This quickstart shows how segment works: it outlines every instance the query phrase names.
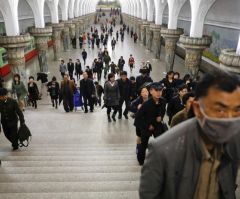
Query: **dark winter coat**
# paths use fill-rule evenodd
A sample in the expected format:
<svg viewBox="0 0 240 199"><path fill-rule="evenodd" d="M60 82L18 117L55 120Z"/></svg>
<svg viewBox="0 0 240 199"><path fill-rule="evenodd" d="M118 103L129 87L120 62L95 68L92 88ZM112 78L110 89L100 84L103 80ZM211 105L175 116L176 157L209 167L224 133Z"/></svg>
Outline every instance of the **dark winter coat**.
<svg viewBox="0 0 240 199"><path fill-rule="evenodd" d="M120 95L118 83L119 82L115 81L113 87L110 82L111 81L109 81L105 83L104 90L104 100L107 107L110 106L117 106L119 105Z"/></svg>
<svg viewBox="0 0 240 199"><path fill-rule="evenodd" d="M34 81L32 85L32 87L30 83L28 83L28 87L29 99L32 100L38 100L39 98L39 91L36 83Z"/></svg>
<svg viewBox="0 0 240 199"><path fill-rule="evenodd" d="M88 78L89 79L84 80L86 79L82 79L80 82L80 92L83 97L91 97L96 95L95 87L93 81L94 80L92 80Z"/></svg>

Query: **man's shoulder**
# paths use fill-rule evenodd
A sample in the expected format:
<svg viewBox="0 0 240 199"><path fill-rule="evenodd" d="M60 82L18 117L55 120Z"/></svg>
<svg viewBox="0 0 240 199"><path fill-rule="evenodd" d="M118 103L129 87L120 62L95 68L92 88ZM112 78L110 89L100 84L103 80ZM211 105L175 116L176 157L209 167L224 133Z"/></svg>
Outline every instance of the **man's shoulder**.
<svg viewBox="0 0 240 199"><path fill-rule="evenodd" d="M172 128L162 135L154 140L151 144L152 144L153 148L154 148L162 154L166 154L166 156L167 156L177 150L183 149L187 144L187 142L193 142L195 137L198 132L197 124L197 120L196 118L192 118Z"/></svg>

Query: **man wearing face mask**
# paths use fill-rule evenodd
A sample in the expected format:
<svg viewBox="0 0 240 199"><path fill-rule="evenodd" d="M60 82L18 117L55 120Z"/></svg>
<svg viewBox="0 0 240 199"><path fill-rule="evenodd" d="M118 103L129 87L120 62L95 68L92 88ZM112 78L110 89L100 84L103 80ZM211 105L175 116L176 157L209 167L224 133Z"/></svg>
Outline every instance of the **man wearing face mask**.
<svg viewBox="0 0 240 199"><path fill-rule="evenodd" d="M155 198L168 199L232 199L236 198L235 192L238 167L238 163L240 158L240 93L240 81L237 76L223 72L218 72L212 75L208 73L198 84L196 90L196 99L193 103L193 109L196 117L188 120L176 126L162 136L152 142L149 146L149 152L146 158L142 171L139 193L141 199L151 199Z"/></svg>

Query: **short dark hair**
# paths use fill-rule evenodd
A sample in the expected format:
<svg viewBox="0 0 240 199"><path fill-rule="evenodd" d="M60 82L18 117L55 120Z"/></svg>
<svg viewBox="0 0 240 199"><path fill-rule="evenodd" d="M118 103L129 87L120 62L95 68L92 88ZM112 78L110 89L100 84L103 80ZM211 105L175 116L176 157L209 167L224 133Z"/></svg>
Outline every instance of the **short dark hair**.
<svg viewBox="0 0 240 199"><path fill-rule="evenodd" d="M35 77L31 76L30 75L29 80L32 79L34 80L34 78Z"/></svg>
<svg viewBox="0 0 240 199"><path fill-rule="evenodd" d="M232 74L228 72L222 71L216 71L218 72L214 72L214 74L208 74L204 75L202 79L197 84L195 94L196 92L196 99L198 99L207 96L209 89L214 87L215 88L219 90L231 93L237 89L239 86L240 88L240 78L236 75Z"/></svg>
<svg viewBox="0 0 240 199"><path fill-rule="evenodd" d="M8 92L6 88L0 88L0 96L6 96Z"/></svg>
<svg viewBox="0 0 240 199"><path fill-rule="evenodd" d="M181 85L177 87L178 91L179 92L183 90L184 89L188 89L187 85L183 84L181 84Z"/></svg>
<svg viewBox="0 0 240 199"><path fill-rule="evenodd" d="M130 79L131 81L135 81L137 79L133 76L131 76Z"/></svg>
<svg viewBox="0 0 240 199"><path fill-rule="evenodd" d="M121 71L120 76L125 75L127 76L127 71Z"/></svg>
<svg viewBox="0 0 240 199"><path fill-rule="evenodd" d="M187 102L190 97L193 97L194 99L195 95L194 92L189 92L185 94L182 99L183 104L186 105Z"/></svg>
<svg viewBox="0 0 240 199"><path fill-rule="evenodd" d="M56 81L56 77L54 75L52 78L52 81Z"/></svg>
<svg viewBox="0 0 240 199"><path fill-rule="evenodd" d="M111 74L108 74L108 80L110 81L111 78L115 76L113 73L109 73Z"/></svg>

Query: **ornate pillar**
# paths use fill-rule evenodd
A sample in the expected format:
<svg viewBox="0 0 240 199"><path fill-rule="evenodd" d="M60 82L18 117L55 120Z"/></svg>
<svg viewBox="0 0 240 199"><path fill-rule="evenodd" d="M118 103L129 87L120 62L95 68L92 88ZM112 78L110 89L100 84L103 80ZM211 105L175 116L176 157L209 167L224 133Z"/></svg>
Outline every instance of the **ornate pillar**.
<svg viewBox="0 0 240 199"><path fill-rule="evenodd" d="M211 37L207 36L203 36L202 38L196 38L183 35L181 35L180 38L180 45L184 47L186 51L185 61L185 65L188 69L191 76L194 78L197 76L201 63L203 50L207 48L211 45L212 41Z"/></svg>
<svg viewBox="0 0 240 199"><path fill-rule="evenodd" d="M75 25L72 20L68 20L70 21L66 21L65 24L69 29L70 42L70 46L71 46L71 42L73 38L74 38L76 33L75 30Z"/></svg>
<svg viewBox="0 0 240 199"><path fill-rule="evenodd" d="M165 54L166 70L169 71L173 70L174 61L175 55L176 45L179 39L180 35L184 34L183 33L183 29L177 28L179 29L167 29L169 28L162 27L161 32L162 37L165 39Z"/></svg>
<svg viewBox="0 0 240 199"><path fill-rule="evenodd" d="M56 24L52 24L53 33L52 37L53 41L53 45L54 57L54 61L57 61L59 58L59 54L61 50L61 38L62 32L64 29L64 24L60 23Z"/></svg>
<svg viewBox="0 0 240 199"><path fill-rule="evenodd" d="M156 24L151 24L153 23L149 24L150 25L146 26L146 44L147 50L151 50L152 44L153 33L152 30L151 26L155 25Z"/></svg>
<svg viewBox="0 0 240 199"><path fill-rule="evenodd" d="M141 26L141 36L143 45L146 45L146 27L150 25L149 24L147 21L143 21L142 25Z"/></svg>
<svg viewBox="0 0 240 199"><path fill-rule="evenodd" d="M40 72L45 72L46 74L49 70L48 69L47 57L48 45L48 41L49 39L52 35L52 27L46 27L44 28L32 28L30 31L30 33L34 36L36 40L36 44L38 51L38 57L40 69Z"/></svg>
<svg viewBox="0 0 240 199"><path fill-rule="evenodd" d="M138 31L138 20L139 20L136 16L134 19L134 32L137 33Z"/></svg>
<svg viewBox="0 0 240 199"><path fill-rule="evenodd" d="M76 44L76 49L80 48L79 47L79 43L80 29L80 24L78 19L74 19L73 22L75 25L75 30Z"/></svg>
<svg viewBox="0 0 240 199"><path fill-rule="evenodd" d="M26 86L27 80L25 66L24 48L28 45L31 39L31 38L30 34L24 34L26 35L14 36L0 36L0 46L1 46L7 49L8 55L8 61L11 66L11 71L13 75L15 74L19 74L21 78L21 79L24 83Z"/></svg>
<svg viewBox="0 0 240 199"><path fill-rule="evenodd" d="M152 46L151 50L154 52L155 56L156 59L160 59L161 51L161 44L162 46L161 37L161 26L159 25L153 25L150 27L153 33Z"/></svg>
<svg viewBox="0 0 240 199"><path fill-rule="evenodd" d="M240 55L238 54L236 54L236 50L232 49L223 49L221 53L219 58L220 62L220 69L228 71L234 73L240 74Z"/></svg>
<svg viewBox="0 0 240 199"><path fill-rule="evenodd" d="M138 23L137 32L137 33L139 41L143 40L142 39L141 34L141 26L143 21L140 19L139 18L137 25Z"/></svg>

